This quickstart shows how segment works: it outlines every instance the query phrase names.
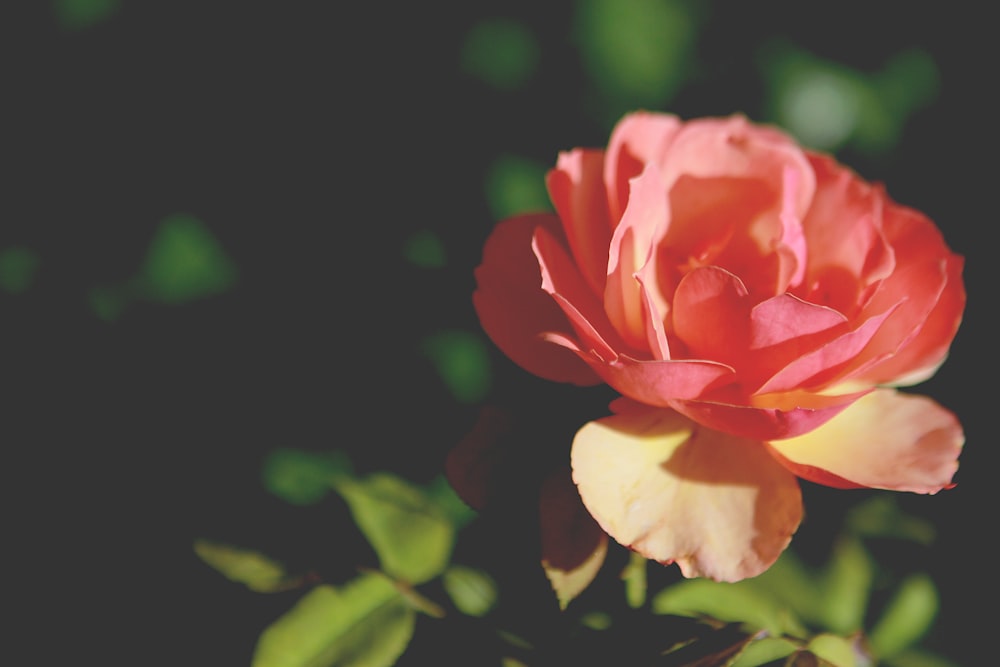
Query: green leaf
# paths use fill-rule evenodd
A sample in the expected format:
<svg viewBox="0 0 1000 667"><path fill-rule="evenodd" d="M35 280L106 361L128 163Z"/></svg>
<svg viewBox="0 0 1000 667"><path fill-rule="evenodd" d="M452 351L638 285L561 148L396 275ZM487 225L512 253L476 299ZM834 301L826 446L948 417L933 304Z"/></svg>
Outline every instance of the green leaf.
<svg viewBox="0 0 1000 667"><path fill-rule="evenodd" d="M352 466L346 454L338 451L330 452L310 452L292 449L282 448L273 451L266 457L262 467L263 482L268 491L292 504L307 505L320 501L339 481L353 474Z"/></svg>
<svg viewBox="0 0 1000 667"><path fill-rule="evenodd" d="M935 585L929 576L921 573L913 575L903 580L894 596L889 602L869 634L869 642L877 656L882 659L892 657L919 641L930 628L938 611L939 599Z"/></svg>
<svg viewBox="0 0 1000 667"><path fill-rule="evenodd" d="M837 541L824 575L823 618L825 628L835 633L844 635L861 631L868 606L874 575L874 565L870 556L858 539L845 535Z"/></svg>
<svg viewBox="0 0 1000 667"><path fill-rule="evenodd" d="M255 592L273 592L285 590L293 583L286 574L282 565L255 551L203 539L194 542L194 550L198 557L232 581L242 583Z"/></svg>
<svg viewBox="0 0 1000 667"><path fill-rule="evenodd" d="M342 587L322 585L309 592L288 612L263 631L257 643L251 667L391 667L405 650L413 635L416 613L406 602L393 583L380 574L366 572Z"/></svg>
<svg viewBox="0 0 1000 667"><path fill-rule="evenodd" d="M420 230L409 237L404 244L403 253L406 259L411 263L422 268L432 269L443 268L446 264L446 255L444 245L436 234L429 230Z"/></svg>
<svg viewBox="0 0 1000 667"><path fill-rule="evenodd" d="M540 55L540 49L536 38L522 25L514 21L502 19L483 20L467 32L460 56L462 69L498 89L513 90L524 84L536 70Z"/></svg>
<svg viewBox="0 0 1000 667"><path fill-rule="evenodd" d="M625 585L625 595L627 604L633 609L638 609L645 604L647 593L647 576L648 560L636 552L630 552L629 562L622 572L621 577Z"/></svg>
<svg viewBox="0 0 1000 667"><path fill-rule="evenodd" d="M799 645L789 639L776 637L763 637L748 644L732 663L726 667L758 667L789 656L799 650Z"/></svg>
<svg viewBox="0 0 1000 667"><path fill-rule="evenodd" d="M421 349L424 355L431 360L440 376L457 400L464 403L478 403L485 397L490 388L491 378L489 353L482 337L471 332L456 330L441 330L421 340Z"/></svg>
<svg viewBox="0 0 1000 667"><path fill-rule="evenodd" d="M442 582L445 590L458 610L467 615L478 617L486 615L496 604L498 592L496 583L490 575L484 571L459 565L452 565L444 573Z"/></svg>
<svg viewBox="0 0 1000 667"><path fill-rule="evenodd" d="M492 215L496 221L516 214L536 212L549 212L553 210L545 184L547 166L533 160L512 155L503 155L496 159L489 169L486 180L486 193Z"/></svg>
<svg viewBox="0 0 1000 667"><path fill-rule="evenodd" d="M478 513L462 500L444 475L438 475L429 483L425 489L426 496L456 528L461 528L477 517Z"/></svg>
<svg viewBox="0 0 1000 667"><path fill-rule="evenodd" d="M821 621L823 598L823 591L812 571L803 564L793 551L790 549L785 551L771 567L759 576L740 583L762 595L772 598L777 604L788 609L790 613L805 621L814 622Z"/></svg>
<svg viewBox="0 0 1000 667"><path fill-rule="evenodd" d="M896 499L888 493L875 496L852 508L846 518L846 526L852 531L860 536L869 536L905 539L926 545L932 543L935 538L935 528L932 522L922 518L906 514L899 507Z"/></svg>
<svg viewBox="0 0 1000 667"><path fill-rule="evenodd" d="M72 30L84 29L101 22L118 10L121 0L55 0L53 7L58 21L64 28Z"/></svg>
<svg viewBox="0 0 1000 667"><path fill-rule="evenodd" d="M337 483L336 489L348 504L355 521L377 554L382 568L389 575L415 585L425 582L442 573L448 565L454 543L456 531L452 523L419 487L389 473L375 473L362 480L344 478Z"/></svg>
<svg viewBox="0 0 1000 667"><path fill-rule="evenodd" d="M33 282L39 263L38 255L33 251L23 246L14 246L0 250L0 289L12 294L19 294L25 292Z"/></svg>
<svg viewBox="0 0 1000 667"><path fill-rule="evenodd" d="M179 303L220 293L230 288L235 282L237 275L235 266L206 226L199 219L185 215L173 215L163 220L153 237L142 270L136 280L134 287L138 293L147 298L167 303Z"/></svg>
<svg viewBox="0 0 1000 667"><path fill-rule="evenodd" d="M825 660L838 667L862 667L872 664L861 651L855 638L849 638L827 633L822 633L811 638L808 644L808 648L814 655Z"/></svg>
<svg viewBox="0 0 1000 667"><path fill-rule="evenodd" d="M800 621L790 610L762 592L744 582L732 583L717 582L706 579L692 579L674 583L655 595L652 600L652 610L658 614L673 614L687 616L707 616L720 621L742 623L756 630L766 630L770 635L801 634L804 630Z"/></svg>

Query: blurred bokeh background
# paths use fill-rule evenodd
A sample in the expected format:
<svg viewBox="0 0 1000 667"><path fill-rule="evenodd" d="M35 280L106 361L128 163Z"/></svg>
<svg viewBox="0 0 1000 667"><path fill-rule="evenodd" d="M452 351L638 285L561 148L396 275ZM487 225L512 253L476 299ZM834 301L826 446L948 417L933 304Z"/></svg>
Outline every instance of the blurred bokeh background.
<svg viewBox="0 0 1000 667"><path fill-rule="evenodd" d="M261 463L275 448L348 451L360 469L388 469L420 482L433 479L486 400L572 401L574 394L533 381L494 350L479 328L469 300L482 243L495 221L515 211L548 207L542 178L559 151L580 145L602 146L621 113L643 107L689 116L742 114L781 125L809 146L830 152L937 222L951 246L967 258L968 311L950 360L920 389L958 413L968 437L956 488L933 497L901 496L899 504L935 527L927 544L892 551L893 566L929 570L940 592L940 612L926 644L964 665L990 664L995 555L994 438L987 429L997 374L991 308L997 143L990 92L998 56L985 4L818 3L667 0L571 0L458 3L325 3L204 0L34 0L5 2L0 10L0 166L0 366L3 370L4 541L8 635L33 656L16 664L247 665L256 637L294 598L256 595L220 577L193 554L192 542L206 536L259 548L297 566L336 569L365 551L343 508L332 503L292 508L261 484ZM811 491L801 549L816 548L857 496Z"/></svg>

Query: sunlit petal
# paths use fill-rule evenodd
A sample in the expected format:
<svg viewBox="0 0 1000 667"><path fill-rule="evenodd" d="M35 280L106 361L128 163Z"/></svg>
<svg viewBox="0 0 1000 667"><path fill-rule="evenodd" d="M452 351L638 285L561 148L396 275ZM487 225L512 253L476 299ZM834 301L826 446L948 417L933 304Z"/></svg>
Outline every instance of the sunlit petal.
<svg viewBox="0 0 1000 667"><path fill-rule="evenodd" d="M622 544L651 559L666 563L676 562L685 576L735 581L760 574L775 561L788 544L802 517L801 495L796 478L773 459L761 443L728 436L696 425L674 411L638 408L634 403L631 409L583 426L574 440L572 454L573 476L585 505L604 530Z"/></svg>
<svg viewBox="0 0 1000 667"><path fill-rule="evenodd" d="M884 388L866 395L822 426L800 437L769 443L793 472L806 479L833 486L858 486L932 494L952 486L952 479L958 468L958 458L964 443L964 433L954 414L927 397L907 394Z"/></svg>

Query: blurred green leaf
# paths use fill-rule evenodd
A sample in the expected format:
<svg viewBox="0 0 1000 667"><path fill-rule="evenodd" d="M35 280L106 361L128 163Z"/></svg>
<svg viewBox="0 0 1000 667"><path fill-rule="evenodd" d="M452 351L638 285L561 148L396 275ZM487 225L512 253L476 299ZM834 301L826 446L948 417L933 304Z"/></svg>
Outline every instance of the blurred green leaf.
<svg viewBox="0 0 1000 667"><path fill-rule="evenodd" d="M25 292L31 285L35 277L39 263L39 259L36 253L28 248L20 246L11 246L0 251L0 289L12 294L19 294Z"/></svg>
<svg viewBox="0 0 1000 667"><path fill-rule="evenodd" d="M728 667L758 667L789 656L799 649L799 645L789 639L776 637L765 637L751 641Z"/></svg>
<svg viewBox="0 0 1000 667"><path fill-rule="evenodd" d="M907 649L888 658L881 661L879 664L888 667L960 667L957 663L946 657L923 650Z"/></svg>
<svg viewBox="0 0 1000 667"><path fill-rule="evenodd" d="M342 587L319 586L308 593L288 612L263 631L258 641L252 660L252 667L391 667L405 650L413 634L416 614L390 580L377 573L365 573Z"/></svg>
<svg viewBox="0 0 1000 667"><path fill-rule="evenodd" d="M721 621L745 624L754 630L764 630L773 636L804 634L803 624L788 609L757 589L742 582L733 583L717 582L706 579L691 579L675 583L655 595L652 600L652 611L658 614L673 614L685 616L705 616Z"/></svg>
<svg viewBox="0 0 1000 667"><path fill-rule="evenodd" d="M647 577L648 559L635 552L630 552L628 562L621 575L625 585L625 595L627 604L634 609L638 609L644 605L647 597Z"/></svg>
<svg viewBox="0 0 1000 667"><path fill-rule="evenodd" d="M456 528L461 528L474 519L479 514L466 504L458 495L445 476L441 474L432 479L424 490L427 497Z"/></svg>
<svg viewBox="0 0 1000 667"><path fill-rule="evenodd" d="M824 628L842 636L860 631L863 625L869 602L874 575L874 564L869 554L857 538L845 535L837 540L823 576L823 611Z"/></svg>
<svg viewBox="0 0 1000 667"><path fill-rule="evenodd" d="M194 544L194 551L200 559L232 581L243 584L252 591L265 593L285 590L293 581L287 576L283 566L258 552L199 538Z"/></svg>
<svg viewBox="0 0 1000 667"><path fill-rule="evenodd" d="M488 348L480 335L465 331L455 330L442 330L428 336L421 341L421 350L433 363L439 375L451 391L455 399L463 403L478 403L487 395L491 384L491 369Z"/></svg>
<svg viewBox="0 0 1000 667"><path fill-rule="evenodd" d="M553 208L548 193L545 182L548 166L529 159L511 155L502 155L496 159L489 169L486 179L486 194L492 216L496 221L518 214L536 212L551 212Z"/></svg>
<svg viewBox="0 0 1000 667"><path fill-rule="evenodd" d="M840 63L823 59L785 42L772 42L765 45L760 54L760 65L767 78L769 89L767 105L769 119L785 128L804 144L815 149L832 152L847 144L870 155L882 155L895 148L909 115L936 97L938 86L938 73L933 59L920 50L897 53L880 72L872 74L855 70Z"/></svg>
<svg viewBox="0 0 1000 667"><path fill-rule="evenodd" d="M686 82L692 70L699 27L692 3L675 0L580 0L577 4L574 32L585 69L600 95L605 123L615 122L623 113L639 108L663 109Z"/></svg>
<svg viewBox="0 0 1000 667"><path fill-rule="evenodd" d="M917 643L929 630L938 611L939 601L937 590L930 576L922 573L912 575L903 580L892 599L888 603L868 635L870 644L879 659L890 658Z"/></svg>
<svg viewBox="0 0 1000 667"><path fill-rule="evenodd" d="M517 22L504 19L486 19L471 28L465 37L460 57L461 69L492 86L504 90L512 90L524 84L536 70L540 56L540 48L536 39L525 26Z"/></svg>
<svg viewBox="0 0 1000 667"><path fill-rule="evenodd" d="M336 489L348 504L356 523L375 551L384 571L391 576L415 585L425 582L442 573L448 566L456 534L455 527L423 491L416 486L391 474L379 472L360 480L345 478L337 482Z"/></svg>
<svg viewBox="0 0 1000 667"><path fill-rule="evenodd" d="M429 230L421 230L408 237L403 248L404 255L409 262L421 268L434 269L443 268L446 264L446 255L444 246L439 237Z"/></svg>
<svg viewBox="0 0 1000 667"><path fill-rule="evenodd" d="M264 461L262 468L263 482L268 491L292 504L305 505L316 503L332 490L337 482L345 477L353 475L352 465L346 454L338 451L328 452L310 452L292 449L282 448L271 451Z"/></svg>
<svg viewBox="0 0 1000 667"><path fill-rule="evenodd" d="M127 289L112 287L95 287L88 292L88 300L92 311L102 320L106 322L112 322L118 318L130 300Z"/></svg>
<svg viewBox="0 0 1000 667"><path fill-rule="evenodd" d="M498 593L497 584L487 572L459 565L453 565L444 572L442 582L445 590L458 610L467 615L479 617L486 615L496 604Z"/></svg>
<svg viewBox="0 0 1000 667"><path fill-rule="evenodd" d="M853 507L846 517L845 524L848 529L861 536L883 537L905 539L926 545L932 543L935 538L935 528L932 522L922 518L906 514L899 507L896 499L889 494L879 494Z"/></svg>
<svg viewBox="0 0 1000 667"><path fill-rule="evenodd" d="M823 610L823 592L817 578L801 561L792 549L787 549L770 568L757 577L746 581L742 585L757 591L761 595L773 598L777 604L785 607L796 617L808 622L822 622Z"/></svg>
<svg viewBox="0 0 1000 667"><path fill-rule="evenodd" d="M811 638L808 644L808 648L814 655L825 660L838 667L869 667L872 663L868 655L862 652L855 637L845 637L828 633L821 633Z"/></svg>
<svg viewBox="0 0 1000 667"><path fill-rule="evenodd" d="M120 5L120 0L54 0L53 7L58 22L66 29L75 30L83 29L101 22L117 11Z"/></svg>
<svg viewBox="0 0 1000 667"><path fill-rule="evenodd" d="M178 214L166 218L158 227L151 242L141 271L133 283L136 293L146 298L167 303L180 303L224 292L236 282L237 274L235 266L206 226L197 218Z"/></svg>

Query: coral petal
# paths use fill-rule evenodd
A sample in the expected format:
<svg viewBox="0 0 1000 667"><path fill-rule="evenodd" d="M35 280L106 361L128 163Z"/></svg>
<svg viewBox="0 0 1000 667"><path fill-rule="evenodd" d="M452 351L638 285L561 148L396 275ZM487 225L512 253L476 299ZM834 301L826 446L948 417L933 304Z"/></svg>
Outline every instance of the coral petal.
<svg viewBox="0 0 1000 667"><path fill-rule="evenodd" d="M573 331L562 310L541 287L541 271L532 249L531 239L537 228L545 228L555 235L562 236L561 225L556 215L534 214L515 217L504 221L496 227L485 244L482 262L475 272L477 288L473 295L473 303L483 328L496 345L520 367L545 379L582 385L596 385L600 380L575 353L540 338L539 332L553 331L572 336Z"/></svg>

